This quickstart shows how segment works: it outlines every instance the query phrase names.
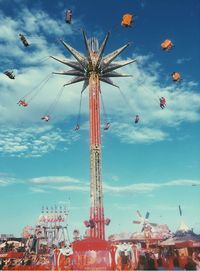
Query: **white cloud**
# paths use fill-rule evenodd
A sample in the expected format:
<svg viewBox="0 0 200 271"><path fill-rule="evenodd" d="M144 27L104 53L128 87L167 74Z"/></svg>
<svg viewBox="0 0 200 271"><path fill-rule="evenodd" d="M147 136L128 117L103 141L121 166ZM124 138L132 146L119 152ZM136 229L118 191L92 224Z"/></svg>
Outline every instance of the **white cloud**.
<svg viewBox="0 0 200 271"><path fill-rule="evenodd" d="M5 155L21 157L39 157L47 153L56 149L62 151L67 149L67 147L75 141L78 140L79 136L73 132L68 132L70 133L65 134L58 128L49 125L45 127L40 127L36 126L28 128L24 127L25 128L15 128L9 127L11 128L4 127L1 132L0 137L0 149L1 155ZM65 144L65 148L61 148L60 146L61 142Z"/></svg>
<svg viewBox="0 0 200 271"><path fill-rule="evenodd" d="M35 193L47 193L47 190L40 188L34 187L30 187L30 190Z"/></svg>
<svg viewBox="0 0 200 271"><path fill-rule="evenodd" d="M17 183L21 183L21 180L18 180L18 179L14 177L9 175L10 174L2 173L0 171L0 186L6 186L11 185Z"/></svg>
<svg viewBox="0 0 200 271"><path fill-rule="evenodd" d="M104 183L103 187L105 190L105 192L118 193L116 194L121 193L119 194L132 192L135 193L146 193L152 191L157 188L160 187L160 184L156 183L141 183L137 184L133 184L125 186L116 186L105 184Z"/></svg>
<svg viewBox="0 0 200 271"><path fill-rule="evenodd" d="M65 183L65 184L69 183L73 183L77 184L81 182L77 179L67 176L46 176L44 177L39 177L30 179L30 182L34 184L61 184Z"/></svg>
<svg viewBox="0 0 200 271"><path fill-rule="evenodd" d="M50 191L56 190L61 191L70 191L89 192L90 187L90 183L87 181L68 176L45 176L37 177L25 180L18 179L12 176L1 173L0 176L0 186L11 185L19 183L26 185L30 187L31 191L36 192L42 192L47 190ZM111 176L111 180L109 183L105 182L103 184L103 190L107 193L112 193L112 195L116 194L116 195L120 194L121 195L129 193L134 193L134 195L143 193L148 194L158 189L166 189L166 187L178 187L182 186L183 187L200 186L200 180L194 179L183 179L171 180L164 182L148 182L134 183L126 185L120 186L113 185L113 179Z"/></svg>
<svg viewBox="0 0 200 271"><path fill-rule="evenodd" d="M1 179L0 177L0 186L6 186L10 184L10 181L9 180Z"/></svg>
<svg viewBox="0 0 200 271"><path fill-rule="evenodd" d="M51 189L62 191L76 191L85 192L89 192L89 185L83 184L82 183L82 187L80 184L76 186L77 185L58 186L50 186Z"/></svg>
<svg viewBox="0 0 200 271"><path fill-rule="evenodd" d="M112 133L119 137L121 141L129 144L136 143L147 143L151 142L160 141L164 140L168 138L168 134L158 129L143 127L138 128L132 124L133 125L131 125L127 123L113 123L112 126L111 133Z"/></svg>
<svg viewBox="0 0 200 271"><path fill-rule="evenodd" d="M55 191L62 191L81 192L88 192L89 194L89 184L85 182L81 182L80 180L66 176L49 176L45 177L42 177L30 179L29 182L31 185L30 190L36 193L40 193L48 191L48 192Z"/></svg>
<svg viewBox="0 0 200 271"><path fill-rule="evenodd" d="M199 86L198 85L198 83L193 81L190 81L187 83L189 88L191 87L191 88Z"/></svg>
<svg viewBox="0 0 200 271"><path fill-rule="evenodd" d="M151 182L145 183L136 183L128 185L120 186L111 185L107 183L103 183L103 190L106 192L104 193L120 194L120 195L130 193L139 194L143 193L145 194L153 191L157 189L165 189L167 185L167 187L172 187L183 186L183 187L195 185L200 186L200 180L194 180L190 179L192 180L174 180L162 183L155 183ZM48 177L43 177L35 178L31 179L30 182L33 186L33 184L37 185L37 188L44 188L44 185L49 189L53 190L66 191L72 191L89 192L89 183L85 182L72 178L68 176L46 176ZM64 186L63 183L67 183ZM52 185L56 183L56 186ZM43 186L40 187L39 185L43 185Z"/></svg>
<svg viewBox="0 0 200 271"><path fill-rule="evenodd" d="M177 59L176 63L179 64L183 64L183 63L193 60L190 58L181 58Z"/></svg>
<svg viewBox="0 0 200 271"><path fill-rule="evenodd" d="M196 185L200 186L200 180L183 180L179 179L177 180L173 180L168 182L160 183L149 183L151 182L145 183L136 183L128 185L120 186L115 186L105 183L103 185L104 190L105 188L105 192L108 192L114 194L132 193L136 194L137 193L148 193L155 190L160 188L161 189L167 187L165 186L171 187L182 186L184 187L189 186Z"/></svg>
<svg viewBox="0 0 200 271"><path fill-rule="evenodd" d="M200 185L200 181L199 180L185 179L177 179L179 180L175 180L165 183L166 186L187 186L196 185Z"/></svg>

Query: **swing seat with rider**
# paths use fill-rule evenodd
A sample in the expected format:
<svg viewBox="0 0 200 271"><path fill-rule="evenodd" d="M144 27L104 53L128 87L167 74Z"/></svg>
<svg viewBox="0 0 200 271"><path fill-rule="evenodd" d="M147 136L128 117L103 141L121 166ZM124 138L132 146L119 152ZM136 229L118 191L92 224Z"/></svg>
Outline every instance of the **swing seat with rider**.
<svg viewBox="0 0 200 271"><path fill-rule="evenodd" d="M181 80L181 76L179 72L173 72L171 75L173 81L176 82L180 81Z"/></svg>
<svg viewBox="0 0 200 271"><path fill-rule="evenodd" d="M78 131L80 129L80 125L78 123L74 129L76 131Z"/></svg>
<svg viewBox="0 0 200 271"><path fill-rule="evenodd" d="M50 116L48 115L46 115L41 118L41 119L47 122L50 120Z"/></svg>
<svg viewBox="0 0 200 271"><path fill-rule="evenodd" d="M110 124L111 123L107 122L104 128L104 130L108 130L110 128Z"/></svg>
<svg viewBox="0 0 200 271"><path fill-rule="evenodd" d="M28 105L28 103L24 100L19 100L18 105L20 106L27 107Z"/></svg>
<svg viewBox="0 0 200 271"><path fill-rule="evenodd" d="M25 47L28 47L29 45L29 44L25 36L21 34L19 34L20 39Z"/></svg>
<svg viewBox="0 0 200 271"><path fill-rule="evenodd" d="M138 123L139 121L139 115L136 115L135 118L135 123Z"/></svg>
<svg viewBox="0 0 200 271"><path fill-rule="evenodd" d="M72 16L72 10L70 9L68 9L65 14L65 22L69 24L71 24Z"/></svg>
<svg viewBox="0 0 200 271"><path fill-rule="evenodd" d="M127 14L129 13L123 15L121 25L125 27L131 27L131 25L133 21L133 15L131 14Z"/></svg>
<svg viewBox="0 0 200 271"><path fill-rule="evenodd" d="M161 46L163 50L167 51L171 50L174 45L171 40L167 39L162 43L161 42Z"/></svg>
<svg viewBox="0 0 200 271"><path fill-rule="evenodd" d="M13 71L5 71L4 74L6 75L11 79L15 79L15 75L14 75Z"/></svg>

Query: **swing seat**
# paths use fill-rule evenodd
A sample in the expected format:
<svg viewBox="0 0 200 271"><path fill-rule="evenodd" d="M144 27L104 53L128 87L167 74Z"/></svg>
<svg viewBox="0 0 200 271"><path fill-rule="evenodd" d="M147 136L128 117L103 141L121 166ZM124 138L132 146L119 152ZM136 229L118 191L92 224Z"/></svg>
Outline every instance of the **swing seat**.
<svg viewBox="0 0 200 271"><path fill-rule="evenodd" d="M19 34L20 39L25 47L28 47L29 45L29 44L25 36L21 34Z"/></svg>
<svg viewBox="0 0 200 271"><path fill-rule="evenodd" d="M121 25L125 27L131 27L131 25L133 21L133 15L131 14L124 14L122 18L122 20Z"/></svg>
<svg viewBox="0 0 200 271"><path fill-rule="evenodd" d="M170 75L172 76L172 80L176 82L176 81L180 81L181 80L181 76L180 73L176 72L174 72Z"/></svg>
<svg viewBox="0 0 200 271"><path fill-rule="evenodd" d="M46 115L41 118L41 119L47 122L50 120L50 116L48 115Z"/></svg>
<svg viewBox="0 0 200 271"><path fill-rule="evenodd" d="M135 118L135 123L138 123L139 121L139 115L136 115Z"/></svg>
<svg viewBox="0 0 200 271"><path fill-rule="evenodd" d="M110 128L110 124L111 123L107 122L105 128L104 126L104 130L108 130Z"/></svg>
<svg viewBox="0 0 200 271"><path fill-rule="evenodd" d="M90 227L90 225L89 221L85 220L84 223L84 224L86 227Z"/></svg>
<svg viewBox="0 0 200 271"><path fill-rule="evenodd" d="M161 44L162 49L167 51L171 50L174 45L171 40L167 39L162 43Z"/></svg>
<svg viewBox="0 0 200 271"><path fill-rule="evenodd" d="M14 76L13 71L5 71L4 74L6 75L11 79L15 79L15 74Z"/></svg>
<svg viewBox="0 0 200 271"><path fill-rule="evenodd" d="M80 125L78 123L74 129L76 131L80 129Z"/></svg>
<svg viewBox="0 0 200 271"><path fill-rule="evenodd" d="M71 24L72 16L72 10L67 10L65 14L65 22L69 24Z"/></svg>
<svg viewBox="0 0 200 271"><path fill-rule="evenodd" d="M28 103L24 100L20 100L18 103L19 106L27 107L28 105Z"/></svg>
<svg viewBox="0 0 200 271"><path fill-rule="evenodd" d="M163 97L161 97L160 100L160 106L163 110L165 108L166 104L166 99Z"/></svg>

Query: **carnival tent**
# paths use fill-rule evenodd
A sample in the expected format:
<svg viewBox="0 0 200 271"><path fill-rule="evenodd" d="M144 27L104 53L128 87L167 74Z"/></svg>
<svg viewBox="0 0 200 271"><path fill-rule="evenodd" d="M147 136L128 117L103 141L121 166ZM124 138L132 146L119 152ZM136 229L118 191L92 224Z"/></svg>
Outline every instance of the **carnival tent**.
<svg viewBox="0 0 200 271"><path fill-rule="evenodd" d="M165 240L160 243L161 246L175 246L176 248L193 247L200 247L200 235L196 234L192 231L190 230L186 231L182 231L178 230L174 235L174 236Z"/></svg>

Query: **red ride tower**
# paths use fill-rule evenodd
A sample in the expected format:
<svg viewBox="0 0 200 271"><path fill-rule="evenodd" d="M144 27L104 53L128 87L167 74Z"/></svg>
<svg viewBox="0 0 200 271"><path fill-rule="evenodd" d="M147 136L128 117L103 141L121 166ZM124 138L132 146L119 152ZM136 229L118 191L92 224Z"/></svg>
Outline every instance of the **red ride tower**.
<svg viewBox="0 0 200 271"><path fill-rule="evenodd" d="M106 36L100 48L96 38L87 39L85 32L83 30L83 34L87 55L85 56L81 54L69 45L61 40L63 44L71 54L75 57L77 61L72 61L69 59L63 59L52 56L50 57L74 69L61 72L54 72L55 74L70 75L76 76L66 84L64 86L72 84L77 82L84 81L84 83L81 94L89 85L89 103L90 125L90 220L84 222L86 226L90 228L90 237L105 240L105 225L109 225L110 219L104 219L103 194L101 172L101 143L100 120L100 81L104 82L117 87L109 77L128 77L132 75L118 73L115 70L131 63L135 62L135 60L121 61L112 62L121 52L129 46L129 43L109 54L103 57L104 50L109 36L109 32Z"/></svg>
<svg viewBox="0 0 200 271"><path fill-rule="evenodd" d="M101 168L101 145L100 122L100 101L99 97L100 89L99 75L92 71L89 80L89 97L90 119L90 174L91 178L90 187L90 198L91 202L90 213L90 236L96 238L105 239L105 224L104 220L103 197L102 189Z"/></svg>

